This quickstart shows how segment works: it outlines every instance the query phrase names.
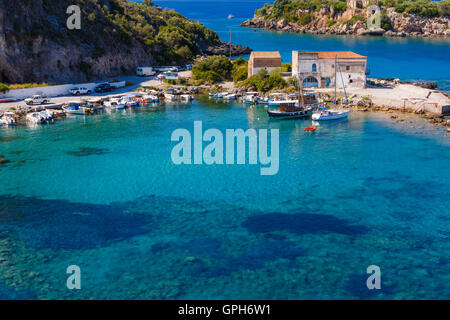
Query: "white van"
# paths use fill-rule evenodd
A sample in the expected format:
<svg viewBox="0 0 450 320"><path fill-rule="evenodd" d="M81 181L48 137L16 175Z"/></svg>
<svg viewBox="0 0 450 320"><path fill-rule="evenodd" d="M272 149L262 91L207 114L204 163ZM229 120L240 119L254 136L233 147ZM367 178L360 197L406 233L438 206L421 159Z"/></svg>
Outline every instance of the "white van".
<svg viewBox="0 0 450 320"><path fill-rule="evenodd" d="M156 74L152 67L138 67L136 72L137 76L152 76Z"/></svg>

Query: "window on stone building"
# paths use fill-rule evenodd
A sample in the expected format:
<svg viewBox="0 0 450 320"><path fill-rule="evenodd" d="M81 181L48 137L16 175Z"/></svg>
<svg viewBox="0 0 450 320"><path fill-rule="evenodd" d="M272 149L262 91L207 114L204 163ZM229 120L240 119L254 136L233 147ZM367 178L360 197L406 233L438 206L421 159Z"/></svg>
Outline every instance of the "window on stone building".
<svg viewBox="0 0 450 320"><path fill-rule="evenodd" d="M350 66L346 66L346 70L349 71L350 70Z"/></svg>
<svg viewBox="0 0 450 320"><path fill-rule="evenodd" d="M312 67L312 72L316 72L317 71L317 67L316 64L313 64Z"/></svg>

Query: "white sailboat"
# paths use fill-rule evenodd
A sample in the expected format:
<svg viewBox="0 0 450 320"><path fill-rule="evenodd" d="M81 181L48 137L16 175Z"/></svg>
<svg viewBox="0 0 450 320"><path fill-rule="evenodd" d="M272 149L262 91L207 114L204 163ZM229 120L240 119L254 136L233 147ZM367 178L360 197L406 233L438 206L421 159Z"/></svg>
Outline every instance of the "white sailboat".
<svg viewBox="0 0 450 320"><path fill-rule="evenodd" d="M336 120L340 119L347 118L351 110L347 109L328 109L326 110L319 110L313 113L312 118L312 120L317 121L325 121ZM337 95L337 68L339 67L337 61L337 55L335 58L335 87L334 104L336 107ZM342 83L347 101L348 101L347 96L345 89L345 85L342 78L342 73L341 75Z"/></svg>

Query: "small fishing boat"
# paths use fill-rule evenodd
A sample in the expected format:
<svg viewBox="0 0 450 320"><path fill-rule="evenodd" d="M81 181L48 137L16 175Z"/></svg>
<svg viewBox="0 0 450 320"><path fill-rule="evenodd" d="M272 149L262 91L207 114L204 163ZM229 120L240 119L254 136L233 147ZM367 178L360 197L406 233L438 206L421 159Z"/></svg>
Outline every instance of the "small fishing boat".
<svg viewBox="0 0 450 320"><path fill-rule="evenodd" d="M108 101L107 101L104 103L105 107L109 109L110 110L122 110L126 108L126 106L122 99L112 99Z"/></svg>
<svg viewBox="0 0 450 320"><path fill-rule="evenodd" d="M312 120L319 121L325 121L336 120L340 119L347 118L351 110L345 109L340 110L338 109L331 109L317 108L317 111L314 112L312 116ZM334 85L335 89L334 96L334 105L337 106L337 70L339 69L339 65L337 59L337 55L335 58L335 78ZM345 85L343 84L344 93L348 104L347 94L345 89ZM342 78L342 73L340 72Z"/></svg>
<svg viewBox="0 0 450 320"><path fill-rule="evenodd" d="M39 114L40 114L42 118L45 123L53 123L54 121L55 116L53 112L52 111L44 110L45 111L40 111Z"/></svg>
<svg viewBox="0 0 450 320"><path fill-rule="evenodd" d="M178 96L175 94L175 90L173 89L169 89L165 92L164 96L165 100L172 102L176 101L178 100Z"/></svg>
<svg viewBox="0 0 450 320"><path fill-rule="evenodd" d="M63 104L62 107L63 111L67 114L78 115L84 115L85 113L85 109L81 107L81 102L80 102L72 101L74 102L70 102L67 104Z"/></svg>
<svg viewBox="0 0 450 320"><path fill-rule="evenodd" d="M236 94L228 94L224 96L223 99L225 100L232 101L230 100L235 100L236 98Z"/></svg>
<svg viewBox="0 0 450 320"><path fill-rule="evenodd" d="M279 101L280 108L276 110L267 110L268 114L270 118L285 119L289 119L304 118L310 116L312 112L312 108L303 106L297 106L297 100L286 100L284 101Z"/></svg>
<svg viewBox="0 0 450 320"><path fill-rule="evenodd" d="M312 115L312 119L316 121L322 121L335 120L345 118L347 118L350 112L349 110L344 110L331 109L327 110L321 110L320 112L316 112Z"/></svg>
<svg viewBox="0 0 450 320"><path fill-rule="evenodd" d="M0 98L0 103L4 103L13 102L17 101L17 99L13 98L2 98L1 100Z"/></svg>
<svg viewBox="0 0 450 320"><path fill-rule="evenodd" d="M42 124L46 123L46 120L44 116L39 112L33 112L26 115L26 121L32 124Z"/></svg>
<svg viewBox="0 0 450 320"><path fill-rule="evenodd" d="M192 101L194 98L193 96L188 94L185 94L180 96L180 100L186 102Z"/></svg>
<svg viewBox="0 0 450 320"><path fill-rule="evenodd" d="M174 94L169 93L165 93L164 96L165 99L170 102L174 102L178 100L178 96Z"/></svg>
<svg viewBox="0 0 450 320"><path fill-rule="evenodd" d="M230 94L227 92L218 92L220 93L216 93L215 98L222 99L226 96Z"/></svg>
<svg viewBox="0 0 450 320"><path fill-rule="evenodd" d="M142 102L146 104L159 102L159 98L157 96L150 94L151 95L146 95L142 97Z"/></svg>
<svg viewBox="0 0 450 320"><path fill-rule="evenodd" d="M16 116L14 113L10 112L5 112L1 118L0 119L0 123L4 125L5 126L15 126L16 124Z"/></svg>
<svg viewBox="0 0 450 320"><path fill-rule="evenodd" d="M251 91L252 92L247 92L245 97L243 99L246 104L255 104L257 99L257 94L259 93L255 92Z"/></svg>

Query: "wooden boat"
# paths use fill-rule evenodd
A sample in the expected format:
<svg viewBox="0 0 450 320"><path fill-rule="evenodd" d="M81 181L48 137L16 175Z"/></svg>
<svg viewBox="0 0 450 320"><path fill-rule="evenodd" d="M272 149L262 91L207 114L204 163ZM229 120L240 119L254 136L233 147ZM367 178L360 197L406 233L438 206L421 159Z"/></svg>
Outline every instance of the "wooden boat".
<svg viewBox="0 0 450 320"><path fill-rule="evenodd" d="M279 101L280 105L280 108L276 110L269 110L267 111L270 118L284 119L288 119L305 118L310 116L312 112L312 108L305 106L297 106L297 100L286 100L284 101Z"/></svg>

